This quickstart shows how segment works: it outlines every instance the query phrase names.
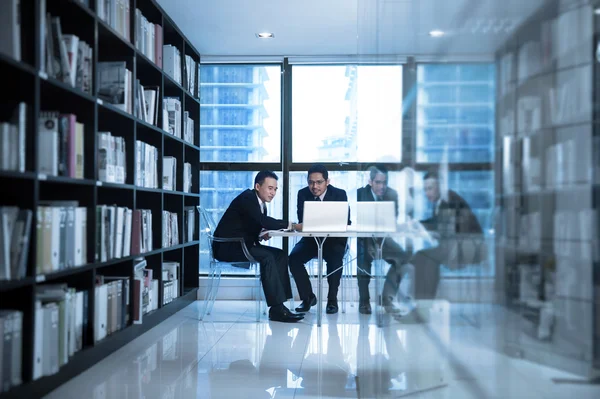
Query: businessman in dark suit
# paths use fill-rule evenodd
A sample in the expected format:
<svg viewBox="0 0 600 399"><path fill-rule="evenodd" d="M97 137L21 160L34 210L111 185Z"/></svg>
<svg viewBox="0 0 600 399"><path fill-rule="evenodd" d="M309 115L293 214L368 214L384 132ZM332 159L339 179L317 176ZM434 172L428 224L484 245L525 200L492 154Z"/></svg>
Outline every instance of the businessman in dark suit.
<svg viewBox="0 0 600 399"><path fill-rule="evenodd" d="M438 246L418 251L409 261L415 266L415 294L418 299L433 299L436 295L440 278L440 265L443 264L452 269L458 269L470 264L480 263L486 259L487 253L482 228L467 202L453 190L447 190L447 195L442 195L438 173L432 170L424 176L424 186L426 198L433 204L433 216L421 222L438 240Z"/></svg>
<svg viewBox="0 0 600 399"><path fill-rule="evenodd" d="M290 270L295 280L302 303L296 308L296 312L308 312L311 306L315 306L317 301L312 289L308 274L304 265L319 254L314 237L303 237L295 246L289 256ZM346 192L329 184L328 172L323 164L314 164L308 171L308 186L298 191L297 202L297 212L299 224L303 222L304 201L348 201ZM333 273L328 277L329 289L327 299L326 313L331 314L338 312L337 294L342 274L343 257L345 253L347 242L347 238L327 238L323 245L323 258L327 264L327 274ZM348 224L351 224L350 215L348 215Z"/></svg>
<svg viewBox="0 0 600 399"><path fill-rule="evenodd" d="M414 274L414 266L408 263L409 255L391 238L387 238L384 242L382 249L383 259L391 265L386 277L380 302L388 313L400 313L400 309L394 305L393 300L398 290L402 276ZM359 312L365 314L371 314L370 297L368 286L371 278L371 269L376 249L372 238L357 238L357 263L358 267L357 276L359 291ZM393 201L395 205L395 216L398 217L398 193L388 186L388 171L383 165L369 167L369 184L357 190L357 202Z"/></svg>
<svg viewBox="0 0 600 399"><path fill-rule="evenodd" d="M285 307L284 302L292 297L292 293L287 266L287 256L282 250L268 246L261 245L259 236L263 230L292 229L302 228L293 223L272 218L267 215L266 203L271 202L277 191L277 175L271 171L260 171L255 178L254 189L247 189L234 199L221 219L215 231L215 237L226 238L234 238L239 237L243 239L250 255L260 263L261 280L267 303L270 308L269 317L273 321L294 322L303 318L302 314L294 314ZM245 262L247 258L239 242L218 242L214 241L213 250L216 259L227 262ZM268 235L261 238L268 239Z"/></svg>

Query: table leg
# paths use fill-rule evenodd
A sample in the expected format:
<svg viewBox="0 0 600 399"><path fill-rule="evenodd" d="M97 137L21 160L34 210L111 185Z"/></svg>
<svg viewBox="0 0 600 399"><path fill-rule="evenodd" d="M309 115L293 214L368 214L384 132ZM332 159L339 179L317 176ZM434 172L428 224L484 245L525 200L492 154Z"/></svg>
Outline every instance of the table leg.
<svg viewBox="0 0 600 399"><path fill-rule="evenodd" d="M380 243L377 243L376 237L373 237L374 244L377 246L376 255L373 262L375 267L375 277L376 301L376 321L378 326L381 327L383 324L383 314L384 312L382 300L382 281L383 261L383 257L382 253L385 237L382 238Z"/></svg>
<svg viewBox="0 0 600 399"><path fill-rule="evenodd" d="M327 237L323 237L322 240L319 240L319 237L314 237L317 244L318 250L318 286L317 309L317 326L320 327L322 318L322 288L323 282L322 283L323 260L323 245Z"/></svg>

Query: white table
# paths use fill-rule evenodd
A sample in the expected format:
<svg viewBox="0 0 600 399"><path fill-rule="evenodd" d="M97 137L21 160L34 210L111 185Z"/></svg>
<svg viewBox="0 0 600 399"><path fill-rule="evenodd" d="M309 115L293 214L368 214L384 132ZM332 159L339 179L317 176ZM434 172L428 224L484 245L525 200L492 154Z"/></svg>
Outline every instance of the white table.
<svg viewBox="0 0 600 399"><path fill-rule="evenodd" d="M303 232L274 230L268 232L271 237L313 237L317 243L318 251L318 285L317 308L317 326L321 327L322 313L322 306L321 302L322 294L322 288L323 252L323 244L327 238L372 238L377 247L377 252L374 258L375 270L375 279L377 298L381 295L380 290L383 262L383 256L382 252L385 239L392 236L396 237L401 236L415 238L423 238L422 232L400 228L397 232L360 232L356 231L336 232ZM378 326L382 325L384 311L380 303L379 299L376 299L376 317Z"/></svg>

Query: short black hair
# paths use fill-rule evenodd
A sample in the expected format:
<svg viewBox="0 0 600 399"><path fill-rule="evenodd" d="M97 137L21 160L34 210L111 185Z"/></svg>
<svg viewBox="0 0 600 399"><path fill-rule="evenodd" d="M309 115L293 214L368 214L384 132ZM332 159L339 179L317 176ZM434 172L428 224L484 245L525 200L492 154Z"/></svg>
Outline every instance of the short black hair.
<svg viewBox="0 0 600 399"><path fill-rule="evenodd" d="M434 179L439 180L439 176L437 171L433 170L431 170L427 172L424 177L424 180L430 179Z"/></svg>
<svg viewBox="0 0 600 399"><path fill-rule="evenodd" d="M264 182L266 178L272 178L276 180L278 180L278 176L272 171L268 170L264 170L259 172L258 172L255 178L254 182L255 186L257 184L262 185Z"/></svg>
<svg viewBox="0 0 600 399"><path fill-rule="evenodd" d="M328 178L328 172L326 168L323 164L315 164L310 167L308 171L307 178L312 174L315 173L321 173L324 179L327 180Z"/></svg>
<svg viewBox="0 0 600 399"><path fill-rule="evenodd" d="M388 174L388 170L385 166L378 164L376 164L369 167L370 176L370 180L374 180L376 176L376 175L380 173L385 175L387 179Z"/></svg>

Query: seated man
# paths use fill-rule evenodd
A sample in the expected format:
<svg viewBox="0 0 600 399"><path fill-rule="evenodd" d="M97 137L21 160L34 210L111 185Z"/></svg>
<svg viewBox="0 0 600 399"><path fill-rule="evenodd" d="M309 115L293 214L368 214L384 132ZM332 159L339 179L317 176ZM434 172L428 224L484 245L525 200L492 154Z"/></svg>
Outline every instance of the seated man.
<svg viewBox="0 0 600 399"><path fill-rule="evenodd" d="M308 274L305 268L305 263L316 257L318 253L317 243L313 237L304 237L295 246L289 256L290 270L295 280L302 303L296 308L296 312L308 312L311 306L316 305L317 301L312 289ZM346 192L329 184L328 172L324 165L314 164L308 171L308 186L298 191L297 202L297 212L299 224L303 222L304 201L348 201ZM347 238L328 238L323 245L323 258L327 264L327 271L328 275L339 268L335 273L331 274L328 278L329 292L326 313L333 314L338 312L337 294L342 274L343 257L345 253L347 242ZM348 224L352 223L348 214Z"/></svg>
<svg viewBox="0 0 600 399"><path fill-rule="evenodd" d="M249 252L260 264L261 282L269 309L269 320L285 322L295 322L303 318L303 315L292 313L283 303L292 297L291 286L287 269L287 256L282 250L259 244L259 235L263 229L269 230L286 229L298 229L302 227L293 223L268 217L265 204L273 199L277 190L277 175L271 171L260 171L255 178L254 189L247 189L234 199L219 222L215 232L215 237L228 238L238 237L243 238ZM227 262L243 262L247 260L239 242L214 242L213 251L216 259ZM269 239L266 235L262 239Z"/></svg>
<svg viewBox="0 0 600 399"><path fill-rule="evenodd" d="M442 196L438 174L432 171L427 173L424 178L424 188L427 199L432 203L434 208L432 217L421 222L429 231L434 232L438 239L439 246L418 251L409 261L415 266L415 294L418 299L433 299L436 295L440 278L440 265L444 264L450 268L457 269L470 264L479 263L486 259L487 255L482 229L476 217L467 203L462 197L452 190L447 190L447 196Z"/></svg>
<svg viewBox="0 0 600 399"><path fill-rule="evenodd" d="M381 298L381 302L387 312L392 313L400 313L400 309L394 305L393 300L397 293L402 276L414 274L414 269L412 265L407 263L409 256L392 238L387 238L384 242L382 250L383 259L391 265L386 277ZM357 238L357 263L358 267L357 276L359 291L359 312L365 314L371 314L369 286L372 263L376 249L372 238ZM388 172L384 166L371 166L369 170L369 184L357 190L357 202L384 201L393 201L395 205L395 215L398 216L398 193L393 189L388 187Z"/></svg>

